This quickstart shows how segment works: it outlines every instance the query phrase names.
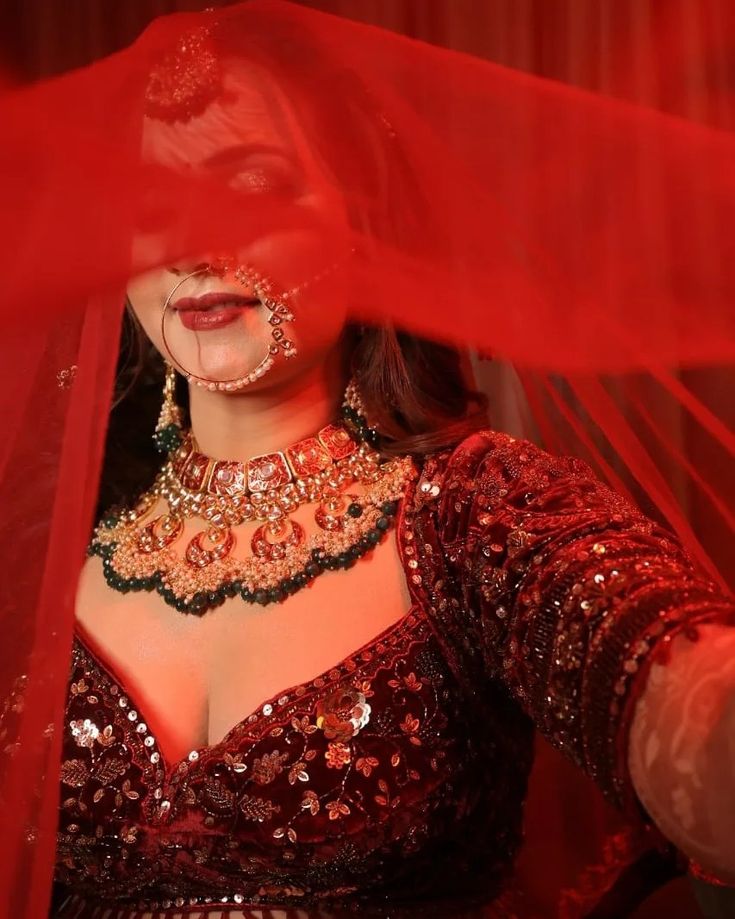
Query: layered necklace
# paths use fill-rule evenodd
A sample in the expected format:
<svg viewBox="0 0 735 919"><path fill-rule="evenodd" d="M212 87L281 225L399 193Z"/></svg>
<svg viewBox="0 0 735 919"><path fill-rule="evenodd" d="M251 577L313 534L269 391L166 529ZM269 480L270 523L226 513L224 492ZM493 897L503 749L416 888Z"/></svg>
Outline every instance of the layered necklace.
<svg viewBox="0 0 735 919"><path fill-rule="evenodd" d="M232 598L263 605L279 602L307 585L325 571L349 568L378 544L391 527L406 489L417 473L409 456L383 461L375 448L377 433L367 425L353 387L348 387L341 420L280 451L241 460L215 460L201 453L191 432L182 432L179 445L170 452L152 487L129 509L106 516L96 529L88 553L100 556L107 585L120 592L155 591L171 606L183 613L200 615ZM292 515L303 505L314 505L315 532L311 536Z"/></svg>

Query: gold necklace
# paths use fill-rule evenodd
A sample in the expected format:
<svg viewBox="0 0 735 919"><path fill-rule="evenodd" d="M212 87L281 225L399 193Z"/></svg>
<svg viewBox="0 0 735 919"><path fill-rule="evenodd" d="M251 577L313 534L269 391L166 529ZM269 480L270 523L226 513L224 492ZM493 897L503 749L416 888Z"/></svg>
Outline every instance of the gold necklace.
<svg viewBox="0 0 735 919"><path fill-rule="evenodd" d="M345 424L333 424L282 451L250 458L247 462L211 459L201 452L189 432L160 471L153 486L141 496L133 508L105 518L96 530L88 552L101 556L106 583L117 591L157 591L167 603L183 613L201 614L236 596L248 603L280 602L327 570L348 568L377 545L391 526L408 483L417 475L409 456L383 461L368 440L374 440L362 418L346 409L344 418L357 432L356 438ZM300 507L313 503L317 532L307 538L304 527L290 515ZM251 535L238 530L252 521L260 524ZM174 548L186 538L183 554Z"/></svg>

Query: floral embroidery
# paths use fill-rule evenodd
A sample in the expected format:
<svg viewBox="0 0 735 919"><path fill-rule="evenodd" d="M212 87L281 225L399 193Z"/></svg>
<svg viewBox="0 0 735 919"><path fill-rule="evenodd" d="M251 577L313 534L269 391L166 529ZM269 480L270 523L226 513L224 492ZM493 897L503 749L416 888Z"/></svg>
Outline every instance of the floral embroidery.
<svg viewBox="0 0 735 919"><path fill-rule="evenodd" d="M308 716L304 716L300 718L295 717L291 719L291 726L294 730L308 735L318 730L317 726L310 723L310 720Z"/></svg>
<svg viewBox="0 0 735 919"><path fill-rule="evenodd" d="M270 820L274 814L280 812L281 808L270 801L265 799L245 794L239 803L240 811L248 820L252 820L262 823Z"/></svg>
<svg viewBox="0 0 735 919"><path fill-rule="evenodd" d="M66 711L56 879L82 897L111 910L153 912L224 901L362 914L386 915L418 894L425 919L445 916L430 910L430 903L460 902L470 891L479 903L499 897L521 841L522 806L533 750L531 713L543 730L608 789L617 788L623 777L609 775L629 692L641 662L671 625L659 612L675 608L677 584L686 579L686 601L717 612L716 590L697 581L670 541L601 487L591 485L583 466L550 457L501 435L486 433L467 439L450 458L449 451L425 459L424 479L438 494L407 495L397 533L414 606L400 621L312 682L283 693L238 725L222 743L165 766L155 738L122 689L79 639L76 643ZM636 580L656 577L650 603L635 607ZM658 552L655 566L644 556Z"/></svg>
<svg viewBox="0 0 735 919"><path fill-rule="evenodd" d="M94 744L94 742L99 736L100 732L98 727L87 718L82 721L71 721L69 725L73 737L78 746L91 748Z"/></svg>
<svg viewBox="0 0 735 919"><path fill-rule="evenodd" d="M300 902L320 903L328 891L348 898L360 891L360 883L343 883L363 874L366 857L380 863L385 857L372 841L363 854L359 837L343 836L343 827L373 827L366 839L378 832L386 841L396 839L407 854L422 851L408 823L392 828L386 817L400 812L404 798L401 789L410 784L417 812L448 807L463 797L448 791L457 781L456 759L464 770L480 769L477 753L452 755L463 735L445 732L446 724L462 724L462 696L438 696L450 677L436 647L427 621L410 613L366 653L357 668L350 659L290 698L281 716L273 706L269 716L249 719L231 733L225 749L206 749L164 772L157 744L137 713L130 719L132 704L79 645L68 705L66 749L82 751L89 759L66 755L62 775L66 791L62 811L57 874L94 898L125 900L126 881L115 882L104 860L107 851L138 850L150 889L142 900L138 887L131 896L148 905L167 902L155 893L155 884L180 871L172 859L176 850L163 844L167 838L187 839L188 893L206 903L210 865L216 858L219 872L250 898L269 888L301 890ZM425 724L433 739L430 756L412 741ZM314 846L314 865L300 862L299 846ZM278 885L263 882L274 877L273 858L283 852ZM108 849L98 849L93 841L101 831ZM274 850L269 854L260 832L265 832ZM329 868L320 868L320 847ZM164 830L161 846L150 843ZM381 715L373 730L374 712Z"/></svg>
<svg viewBox="0 0 735 919"><path fill-rule="evenodd" d="M89 718L81 720L70 721L69 725L72 736L79 747L84 747L92 749L96 740L101 746L108 746L114 742L114 738L111 725L107 725L102 731Z"/></svg>
<svg viewBox="0 0 735 919"><path fill-rule="evenodd" d="M329 767L338 769L350 762L351 756L351 751L348 745L338 742L330 742L325 753L326 762Z"/></svg>
<svg viewBox="0 0 735 919"><path fill-rule="evenodd" d="M300 760L294 763L289 771L288 780L290 784L294 784L297 781L308 782L310 777L306 769L306 763Z"/></svg>
<svg viewBox="0 0 735 919"><path fill-rule="evenodd" d="M119 806L123 803L122 800L123 796L130 800L136 800L140 797L140 793L132 788L130 779L126 779L122 784L120 792L116 796L116 805Z"/></svg>
<svg viewBox="0 0 735 919"><path fill-rule="evenodd" d="M77 759L63 761L60 772L61 780L64 784L79 788L83 787L89 778L89 771L85 763Z"/></svg>
<svg viewBox="0 0 735 919"><path fill-rule="evenodd" d="M304 792L302 803L302 808L309 811L312 816L316 815L320 809L320 803L317 795L315 791L309 789Z"/></svg>
<svg viewBox="0 0 735 919"><path fill-rule="evenodd" d="M411 713L408 713L400 724L400 727L402 731L409 735L409 740L412 744L421 745L422 741L417 735L420 725L420 720L412 715Z"/></svg>
<svg viewBox="0 0 735 919"><path fill-rule="evenodd" d="M288 758L288 754L282 754L277 750L254 760L251 779L261 785L270 784L283 769L283 763Z"/></svg>
<svg viewBox="0 0 735 919"><path fill-rule="evenodd" d="M374 796L375 802L384 807L389 807L396 808L400 803L400 796L391 799L390 789L387 783L383 780L378 780L378 787L381 792L381 794Z"/></svg>
<svg viewBox="0 0 735 919"><path fill-rule="evenodd" d="M124 775L127 771L128 767L126 763L123 759L115 757L104 759L94 771L94 777L101 785L112 785L116 780Z"/></svg>
<svg viewBox="0 0 735 919"><path fill-rule="evenodd" d="M423 679L418 679L415 673L411 671L407 676L403 677L403 683L410 691L417 692L421 690L423 683Z"/></svg>
<svg viewBox="0 0 735 919"><path fill-rule="evenodd" d="M200 799L209 812L221 815L229 815L233 814L235 810L236 798L235 794L225 786L221 780L216 778L208 778L205 783Z"/></svg>
<svg viewBox="0 0 735 919"><path fill-rule="evenodd" d="M355 736L369 721L371 707L366 701L366 693L348 688L340 688L317 703L316 716L316 726L324 730L326 737L331 740L346 741Z"/></svg>
<svg viewBox="0 0 735 919"><path fill-rule="evenodd" d="M225 752L223 758L224 763L232 769L236 773L242 773L248 770L248 766L243 761L243 755L240 753L233 755L229 752Z"/></svg>
<svg viewBox="0 0 735 919"><path fill-rule="evenodd" d="M123 841L129 845L131 845L137 842L138 831L138 827L123 827L120 832L120 836Z"/></svg>
<svg viewBox="0 0 735 919"><path fill-rule="evenodd" d="M331 801L326 804L326 809L329 815L329 820L335 820L350 814L350 809L348 805L340 801Z"/></svg>

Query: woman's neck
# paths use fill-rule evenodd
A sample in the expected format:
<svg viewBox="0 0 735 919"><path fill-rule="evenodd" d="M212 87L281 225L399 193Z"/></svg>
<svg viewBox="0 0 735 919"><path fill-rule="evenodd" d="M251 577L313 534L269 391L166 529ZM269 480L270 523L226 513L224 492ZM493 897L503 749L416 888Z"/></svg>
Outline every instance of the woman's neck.
<svg viewBox="0 0 735 919"><path fill-rule="evenodd" d="M190 410L193 434L201 451L214 459L241 459L282 450L294 443L313 434L338 418L345 382L343 377L342 354L338 354L316 365L284 383L258 391L247 391L237 394L225 394L190 385Z"/></svg>

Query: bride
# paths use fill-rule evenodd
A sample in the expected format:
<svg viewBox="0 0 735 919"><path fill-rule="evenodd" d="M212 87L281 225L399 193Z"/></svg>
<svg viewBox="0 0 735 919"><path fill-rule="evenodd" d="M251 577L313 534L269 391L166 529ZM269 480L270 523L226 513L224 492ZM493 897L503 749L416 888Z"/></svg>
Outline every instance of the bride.
<svg viewBox="0 0 735 919"><path fill-rule="evenodd" d="M444 191L427 206L393 123L355 78L329 88L351 116L339 124L356 155L346 164L310 95L256 61L210 54L207 32L195 34L148 79L141 143L145 161L175 173L288 207L291 221L272 220L242 246L219 245L214 204L212 245L189 258L168 258L187 233L156 210L156 195L137 220L131 263L146 266L128 282L123 347L139 356L132 371L124 353L105 451L98 520L77 590L71 673L64 705L56 873L58 916L154 917L495 916L528 915L512 872L519 845L535 727L587 774L641 832L727 882L735 877L731 828L734 636L732 601L698 568L670 531L599 480L582 460L550 453L490 427L485 399L472 386L463 350L400 329L398 322L353 316L351 265L365 256L353 242L358 231L379 246L415 238L409 258L428 259L427 241L443 246ZM453 327L452 291L426 289L426 310ZM152 379L161 387L159 404L149 412ZM320 61L307 61L318 86Z"/></svg>

